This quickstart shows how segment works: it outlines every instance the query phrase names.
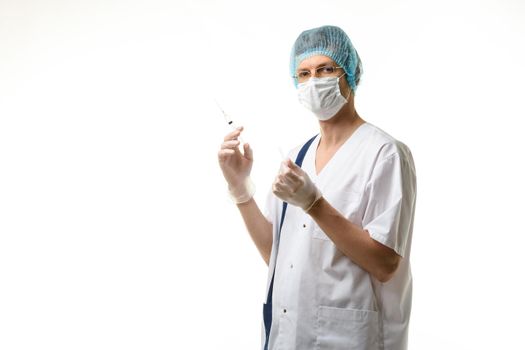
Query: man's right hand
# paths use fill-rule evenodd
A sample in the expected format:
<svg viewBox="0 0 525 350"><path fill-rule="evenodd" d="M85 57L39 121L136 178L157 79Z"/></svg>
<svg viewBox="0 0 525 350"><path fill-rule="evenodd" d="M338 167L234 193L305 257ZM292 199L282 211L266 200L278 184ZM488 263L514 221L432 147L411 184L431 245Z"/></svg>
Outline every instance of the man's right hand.
<svg viewBox="0 0 525 350"><path fill-rule="evenodd" d="M253 153L248 143L243 144L243 154L239 149L240 142L238 139L244 127L239 127L226 135L218 153L219 164L229 188L230 193L237 203L242 203L247 201L253 196L254 188L249 178L253 162Z"/></svg>

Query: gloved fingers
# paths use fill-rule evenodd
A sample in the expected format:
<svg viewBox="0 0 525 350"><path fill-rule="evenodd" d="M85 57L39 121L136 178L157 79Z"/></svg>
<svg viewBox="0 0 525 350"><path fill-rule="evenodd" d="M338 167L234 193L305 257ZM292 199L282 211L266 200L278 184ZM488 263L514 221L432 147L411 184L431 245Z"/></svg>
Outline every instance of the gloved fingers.
<svg viewBox="0 0 525 350"><path fill-rule="evenodd" d="M286 162L286 166L289 168L291 172L300 176L306 173L296 164L296 163L289 159Z"/></svg>
<svg viewBox="0 0 525 350"><path fill-rule="evenodd" d="M281 174L298 173L295 171L295 168L299 168L297 169L301 170L292 160L288 159L285 160L281 162L280 172Z"/></svg>
<svg viewBox="0 0 525 350"><path fill-rule="evenodd" d="M236 154L240 154L238 147L240 143L238 140L231 140L227 141L224 141L221 145L219 152L219 159L221 160L225 160L230 156L232 156Z"/></svg>
<svg viewBox="0 0 525 350"><path fill-rule="evenodd" d="M224 161L228 159L230 157L236 153L236 151L232 149L221 149L218 154L219 160L220 161Z"/></svg>
<svg viewBox="0 0 525 350"><path fill-rule="evenodd" d="M299 168L295 162L293 161L289 158L285 160L285 163L287 167L293 170L294 169Z"/></svg>
<svg viewBox="0 0 525 350"><path fill-rule="evenodd" d="M253 160L253 151L248 143L246 143L243 145L244 151L244 155L249 161Z"/></svg>
<svg viewBox="0 0 525 350"><path fill-rule="evenodd" d="M240 149L239 150L240 141L236 139L232 139L234 140L230 140L224 141L221 145L221 150L226 149L230 149L234 151L235 152L231 154L236 154L240 156L242 156Z"/></svg>
<svg viewBox="0 0 525 350"><path fill-rule="evenodd" d="M224 141L236 140L240 135L243 130L243 127L241 126L239 127L238 127L229 133L224 137Z"/></svg>
<svg viewBox="0 0 525 350"><path fill-rule="evenodd" d="M303 184L303 182L300 176L291 170L292 169L287 168L284 172L279 175L283 178L283 181L294 184L299 184L299 185Z"/></svg>
<svg viewBox="0 0 525 350"><path fill-rule="evenodd" d="M303 184L303 182L298 177L294 178L295 174L279 174L277 178L280 183L287 186L290 189L291 193L295 193Z"/></svg>
<svg viewBox="0 0 525 350"><path fill-rule="evenodd" d="M284 195L285 194L289 194L293 193L291 188L286 184L279 181L275 181L272 186L272 190L274 194L280 194Z"/></svg>
<svg viewBox="0 0 525 350"><path fill-rule="evenodd" d="M233 149L237 148L240 144L240 141L236 140L228 140L230 141L226 141L221 144L221 149Z"/></svg>

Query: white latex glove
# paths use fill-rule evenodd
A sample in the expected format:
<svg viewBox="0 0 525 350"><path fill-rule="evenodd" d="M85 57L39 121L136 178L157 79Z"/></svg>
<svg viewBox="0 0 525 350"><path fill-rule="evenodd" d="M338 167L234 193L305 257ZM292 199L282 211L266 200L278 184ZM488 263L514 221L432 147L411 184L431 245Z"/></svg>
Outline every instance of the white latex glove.
<svg viewBox="0 0 525 350"><path fill-rule="evenodd" d="M304 171L291 160L288 159L282 163L281 170L274 182L272 188L274 194L280 199L293 205L301 207L304 211L308 212L311 208L322 196L319 190Z"/></svg>
<svg viewBox="0 0 525 350"><path fill-rule="evenodd" d="M249 201L253 196L255 192L255 187L250 178L250 174L253 163L253 152L248 143L243 144L244 153L240 152L239 147L240 143L238 139L244 127L239 127L225 136L218 154L219 163L224 176L228 184L228 189L233 201L238 204Z"/></svg>

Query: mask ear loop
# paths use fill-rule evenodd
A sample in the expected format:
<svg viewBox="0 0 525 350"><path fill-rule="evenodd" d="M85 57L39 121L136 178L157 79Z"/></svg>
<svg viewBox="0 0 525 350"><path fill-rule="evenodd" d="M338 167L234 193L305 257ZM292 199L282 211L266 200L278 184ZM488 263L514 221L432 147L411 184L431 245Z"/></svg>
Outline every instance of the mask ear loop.
<svg viewBox="0 0 525 350"><path fill-rule="evenodd" d="M350 86L349 89L350 90L348 96L344 99L346 99L347 102L349 98L352 93L352 89ZM339 82L340 78L341 78L346 75L346 72L343 72L345 73L337 78L338 83L339 85Z"/></svg>

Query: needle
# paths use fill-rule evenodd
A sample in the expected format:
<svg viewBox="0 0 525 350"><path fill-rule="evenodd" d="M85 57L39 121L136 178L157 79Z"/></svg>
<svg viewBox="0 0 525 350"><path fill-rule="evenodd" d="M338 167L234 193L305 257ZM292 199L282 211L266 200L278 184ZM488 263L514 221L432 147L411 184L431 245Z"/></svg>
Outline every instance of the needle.
<svg viewBox="0 0 525 350"><path fill-rule="evenodd" d="M234 123L233 122L222 108L216 99L214 99L215 103L222 113L225 120L227 124L231 126L234 129L236 129L236 127ZM240 136L239 135L238 139L243 145L244 143L243 139Z"/></svg>

